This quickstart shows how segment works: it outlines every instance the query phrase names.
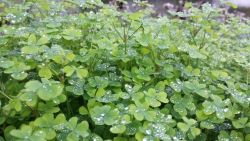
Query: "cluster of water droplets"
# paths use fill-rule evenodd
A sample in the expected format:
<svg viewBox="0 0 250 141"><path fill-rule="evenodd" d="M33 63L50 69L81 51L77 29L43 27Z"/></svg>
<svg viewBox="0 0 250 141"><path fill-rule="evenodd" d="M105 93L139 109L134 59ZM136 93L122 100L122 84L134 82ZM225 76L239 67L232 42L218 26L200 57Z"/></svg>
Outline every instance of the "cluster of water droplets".
<svg viewBox="0 0 250 141"><path fill-rule="evenodd" d="M127 92L130 93L130 94L134 92L133 87L131 85L127 84L124 85L124 86Z"/></svg>
<svg viewBox="0 0 250 141"><path fill-rule="evenodd" d="M153 135L158 138L163 139L169 137L166 135L166 131L167 131L165 127L161 124L153 124L152 127L153 131Z"/></svg>
<svg viewBox="0 0 250 141"><path fill-rule="evenodd" d="M110 66L110 64L108 63L102 63L104 64L99 64L96 66L96 70L101 71L107 71Z"/></svg>
<svg viewBox="0 0 250 141"><path fill-rule="evenodd" d="M80 80L72 79L73 80L69 80L69 84L73 85L68 87L72 88L71 91L72 92L77 95L82 95L84 92L84 85L85 81L84 80Z"/></svg>
<svg viewBox="0 0 250 141"><path fill-rule="evenodd" d="M119 99L119 95L115 94L111 94L113 93L109 90L107 91L106 91L103 97L97 98L97 101L105 103L108 103L116 101Z"/></svg>
<svg viewBox="0 0 250 141"><path fill-rule="evenodd" d="M232 126L229 122L225 122L225 123L220 124L214 127L216 128L214 130L217 132L219 132L223 130L229 130L233 127Z"/></svg>
<svg viewBox="0 0 250 141"><path fill-rule="evenodd" d="M96 123L98 125L99 124L100 125L104 123L104 121L105 113L101 113L98 117L93 117L93 119Z"/></svg>
<svg viewBox="0 0 250 141"><path fill-rule="evenodd" d="M231 96L238 102L241 103L248 103L249 105L250 101L250 96L248 96L245 94L241 92L236 90L237 89L234 89L230 91Z"/></svg>
<svg viewBox="0 0 250 141"><path fill-rule="evenodd" d="M128 56L132 57L136 57L138 54L136 50L132 48L128 48L127 53Z"/></svg>
<svg viewBox="0 0 250 141"><path fill-rule="evenodd" d="M16 22L16 15L15 15L12 13L8 13L5 18L6 18L7 21L10 21L11 24L15 24Z"/></svg>
<svg viewBox="0 0 250 141"><path fill-rule="evenodd" d="M180 80L176 80L176 82L171 82L170 84L171 88L175 90L176 92L180 92L182 89L183 85L181 81Z"/></svg>

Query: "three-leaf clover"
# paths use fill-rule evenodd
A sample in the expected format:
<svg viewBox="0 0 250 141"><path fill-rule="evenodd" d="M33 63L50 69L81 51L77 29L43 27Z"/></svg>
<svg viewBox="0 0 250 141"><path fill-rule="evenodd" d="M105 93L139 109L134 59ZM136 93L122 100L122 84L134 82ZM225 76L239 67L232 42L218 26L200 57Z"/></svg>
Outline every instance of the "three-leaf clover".
<svg viewBox="0 0 250 141"><path fill-rule="evenodd" d="M33 128L32 127L27 125L23 125L20 129L17 130L15 129L10 132L11 135L17 138L18 141L46 141L45 136L46 138L46 133L45 133L42 131L33 131Z"/></svg>
<svg viewBox="0 0 250 141"><path fill-rule="evenodd" d="M194 102L193 104L193 100L191 96L187 95L186 94L183 98L181 95L182 94L176 93L170 98L170 100L173 104L174 102L174 107L173 105L174 110L180 114L182 116L186 116L187 114L187 109L191 111L194 111L196 108Z"/></svg>
<svg viewBox="0 0 250 141"><path fill-rule="evenodd" d="M216 113L216 116L220 119L224 119L226 117L230 117L232 114L230 110L230 107L227 106L230 106L230 102L231 103L229 99L227 99L223 101L220 97L216 95L212 95L211 97L213 101L209 101L207 100L202 104L204 108L204 110L203 110L206 115L210 115L214 113Z"/></svg>
<svg viewBox="0 0 250 141"><path fill-rule="evenodd" d="M160 123L151 123L145 122L142 128L142 130L145 135L143 138L144 140L151 139L155 140L160 139L166 141L171 141L171 137L166 133L168 129L167 128L166 126Z"/></svg>
<svg viewBox="0 0 250 141"><path fill-rule="evenodd" d="M156 117L156 113L157 115L156 111L153 110L148 107L147 107L140 105L136 106L138 105L131 104L130 106L129 104L129 110L132 115L134 115L135 118L139 121L141 121L145 119L149 121L153 121Z"/></svg>
<svg viewBox="0 0 250 141"><path fill-rule="evenodd" d="M80 67L78 68L77 68L74 66L65 66L64 68L64 72L65 72L67 77L71 76L75 71L77 76L77 77L81 79L87 77L88 75L88 70Z"/></svg>
<svg viewBox="0 0 250 141"><path fill-rule="evenodd" d="M76 95L83 95L84 93L84 87L85 81L82 79L79 79L75 80L69 80L69 84L72 84L66 87L67 92L68 91L71 92Z"/></svg>
<svg viewBox="0 0 250 141"><path fill-rule="evenodd" d="M158 107L162 104L160 103L168 103L167 95L168 94L162 91L160 92L157 92L155 89L151 88L149 89L147 90L149 91L144 91L143 93L141 92L136 93L132 96L134 100L137 104L140 103L142 102L140 101L145 101L144 103L150 106L154 107Z"/></svg>
<svg viewBox="0 0 250 141"><path fill-rule="evenodd" d="M240 119L234 120L232 122L233 126L237 129L244 128L245 127L248 120L248 118L246 117L242 117L244 118L238 118Z"/></svg>
<svg viewBox="0 0 250 141"><path fill-rule="evenodd" d="M89 136L89 131L88 133L89 126L87 121L83 121L79 123L76 122L78 122L78 118L76 117L72 117L65 125L66 128L71 131L68 135L67 137L67 141L79 141L81 137L82 138L87 138L85 137Z"/></svg>
<svg viewBox="0 0 250 141"><path fill-rule="evenodd" d="M44 35L40 38L38 40L34 34L31 34L29 37L27 42L24 43L28 46L23 47L22 49L22 53L27 54L36 54L44 51L45 49L45 47L43 45L47 44L49 42L49 38L45 35Z"/></svg>
<svg viewBox="0 0 250 141"><path fill-rule="evenodd" d="M63 129L63 125L66 121L65 116L63 114L59 114L55 119L53 114L44 114L42 117L38 118L34 121L34 125L38 127L40 127L40 131L44 131L42 132L46 133L46 139L50 140L55 138L56 136L56 130L61 130Z"/></svg>
<svg viewBox="0 0 250 141"><path fill-rule="evenodd" d="M21 80L25 79L28 75L28 73L24 72L30 69L31 67L22 62L17 62L13 65L10 66L12 67L7 68L4 72L8 74L12 74L11 75L14 79Z"/></svg>
<svg viewBox="0 0 250 141"><path fill-rule="evenodd" d="M184 122L179 122L178 121L177 126L182 132L187 133L185 132L190 132L192 136L189 137L192 138L193 138L197 136L201 133L200 129L195 127L195 126L197 122L197 121L193 119L189 119L186 117L184 117L182 118Z"/></svg>
<svg viewBox="0 0 250 141"><path fill-rule="evenodd" d="M81 30L73 28L72 26L71 28L69 28L65 29L62 33L64 39L69 40L74 40L72 41L80 39L82 37L82 33Z"/></svg>
<svg viewBox="0 0 250 141"><path fill-rule="evenodd" d="M187 81L185 82L184 83L184 90L183 88L184 93L188 93L187 94L191 93L195 93L205 98L208 98L209 97L208 92L207 88L206 90L206 86L205 84L201 84L197 81Z"/></svg>
<svg viewBox="0 0 250 141"><path fill-rule="evenodd" d="M62 94L63 90L63 85L56 81L50 81L46 79L42 79L42 82L36 81L38 80L33 80L26 83L25 88L26 88L25 90L29 92L33 92L37 94L41 99L47 101L53 99Z"/></svg>
<svg viewBox="0 0 250 141"><path fill-rule="evenodd" d="M96 123L94 124L100 125L104 125L104 124L108 125L112 125L116 123L117 123L117 122L119 118L119 111L118 109L114 109L110 106L109 105L106 105L102 106L95 106L94 108L90 109L90 113L92 120Z"/></svg>
<svg viewBox="0 0 250 141"><path fill-rule="evenodd" d="M108 78L104 77L96 76L91 78L87 81L89 81L89 85L92 87L103 88L107 87L109 83Z"/></svg>

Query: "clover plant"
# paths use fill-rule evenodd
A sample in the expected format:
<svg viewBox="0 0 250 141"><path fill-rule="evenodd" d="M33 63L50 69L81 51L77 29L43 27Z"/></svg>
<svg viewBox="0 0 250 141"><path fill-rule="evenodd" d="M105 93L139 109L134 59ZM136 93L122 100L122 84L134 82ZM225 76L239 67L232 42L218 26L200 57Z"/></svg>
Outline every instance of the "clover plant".
<svg viewBox="0 0 250 141"><path fill-rule="evenodd" d="M144 2L133 3L141 7L132 12L128 10L117 10L117 6L104 4L99 0L70 0L60 1L38 0L27 0L21 3L13 3L7 0L0 2L1 9L0 42L0 141L100 141L104 140L125 141L167 141L190 140L203 141L208 140L229 141L250 141L250 87L249 83L250 75L250 23L249 19L226 13L224 9L213 6L207 3L198 8L187 2L184 12L177 12L169 11L167 15L155 17L152 8Z"/></svg>

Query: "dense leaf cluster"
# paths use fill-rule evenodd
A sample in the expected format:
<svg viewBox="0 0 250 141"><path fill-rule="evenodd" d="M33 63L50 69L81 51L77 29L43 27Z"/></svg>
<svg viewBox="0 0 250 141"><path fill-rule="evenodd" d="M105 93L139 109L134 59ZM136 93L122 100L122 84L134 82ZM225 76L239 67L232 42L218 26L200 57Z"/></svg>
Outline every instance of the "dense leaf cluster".
<svg viewBox="0 0 250 141"><path fill-rule="evenodd" d="M65 141L100 141L104 140L125 141L160 141L196 140L201 141L209 140L228 141L250 141L250 91L249 87L250 63L250 22L229 14L224 15L224 10L205 4L199 9L187 4L185 12L170 12L170 16L165 16L157 18L151 17L151 9L144 8L135 12L119 11L113 6L106 5L97 0L77 1L66 1L60 2L41 0L28 0L24 3L12 5L5 2L4 10L1 14L1 20L9 21L0 27L0 141L52 141L56 140ZM137 3L145 7L144 3Z"/></svg>

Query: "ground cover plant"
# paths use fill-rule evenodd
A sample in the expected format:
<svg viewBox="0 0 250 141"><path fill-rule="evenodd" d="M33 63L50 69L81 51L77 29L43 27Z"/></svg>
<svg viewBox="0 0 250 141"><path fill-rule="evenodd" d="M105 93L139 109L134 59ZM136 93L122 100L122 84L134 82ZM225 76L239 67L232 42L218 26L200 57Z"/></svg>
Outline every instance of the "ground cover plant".
<svg viewBox="0 0 250 141"><path fill-rule="evenodd" d="M166 141L191 140L204 141L208 140L229 141L250 141L250 135L250 92L249 88L250 62L250 21L227 13L222 9L206 4L199 8L194 8L191 3L186 3L184 12L169 12L170 15L156 18L151 16L153 12L146 3L136 3L143 8L134 12L120 11L114 6L106 5L98 0L76 1L64 1L28 0L21 4L1 3L3 10L1 14L0 41L0 141L100 141L104 140L125 141Z"/></svg>

